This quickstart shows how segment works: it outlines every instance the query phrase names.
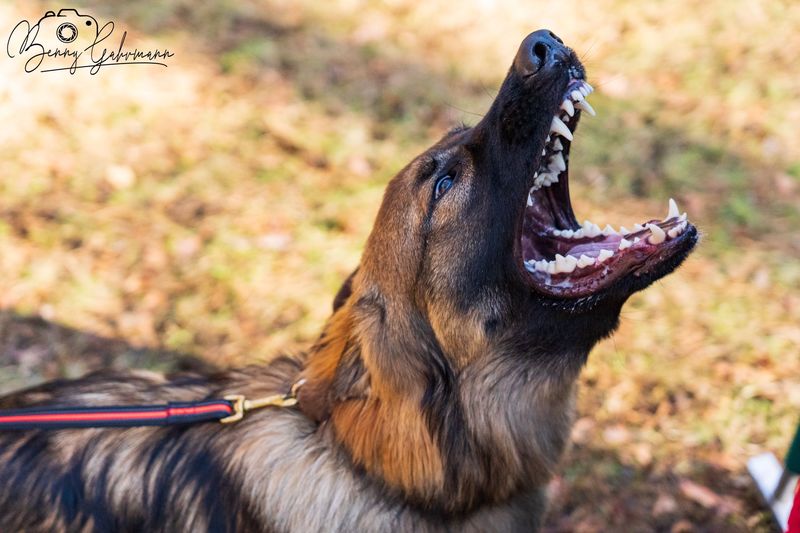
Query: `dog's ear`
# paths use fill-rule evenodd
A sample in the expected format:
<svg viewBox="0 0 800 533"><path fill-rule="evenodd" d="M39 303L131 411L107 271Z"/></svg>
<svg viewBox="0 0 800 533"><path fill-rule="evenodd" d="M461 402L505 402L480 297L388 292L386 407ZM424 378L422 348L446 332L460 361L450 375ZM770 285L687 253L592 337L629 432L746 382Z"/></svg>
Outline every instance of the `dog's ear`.
<svg viewBox="0 0 800 533"><path fill-rule="evenodd" d="M358 271L358 266L346 279L340 288L335 297L333 303L333 312L336 312L348 299L352 292L352 283L354 277Z"/></svg>

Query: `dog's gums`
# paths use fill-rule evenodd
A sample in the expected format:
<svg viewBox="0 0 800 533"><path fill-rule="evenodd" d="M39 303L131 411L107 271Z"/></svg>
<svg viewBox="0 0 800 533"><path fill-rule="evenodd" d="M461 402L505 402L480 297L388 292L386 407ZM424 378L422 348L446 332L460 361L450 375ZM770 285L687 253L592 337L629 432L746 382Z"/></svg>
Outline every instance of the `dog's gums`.
<svg viewBox="0 0 800 533"><path fill-rule="evenodd" d="M681 214L675 201L670 198L667 216L661 220L653 219L642 224L634 224L632 230L622 226L618 229L609 224L602 228L589 220L579 223L572 211L568 185L569 153L582 110L594 116L596 112L587 100L593 89L585 80L573 78L569 81L557 113L553 117L550 129L541 149L533 147L540 155L539 169L534 173L528 194L522 223L521 240L521 259L533 286L539 291L553 296L569 298L584 297L597 294L626 276L642 277L654 273L658 277L662 266L674 257L686 253L696 242L696 229L688 222L686 213Z"/></svg>

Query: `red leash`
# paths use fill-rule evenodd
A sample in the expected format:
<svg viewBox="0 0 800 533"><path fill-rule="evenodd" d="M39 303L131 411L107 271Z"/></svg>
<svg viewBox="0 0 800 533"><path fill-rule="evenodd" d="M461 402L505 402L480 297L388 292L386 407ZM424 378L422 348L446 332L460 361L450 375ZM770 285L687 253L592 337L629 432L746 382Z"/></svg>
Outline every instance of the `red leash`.
<svg viewBox="0 0 800 533"><path fill-rule="evenodd" d="M47 408L30 408L0 411L0 430L53 429L103 427L157 426L185 424L214 420L219 420L234 414L233 402L226 400L208 400L210 401L170 403L158 405L140 406L69 407Z"/></svg>
<svg viewBox="0 0 800 533"><path fill-rule="evenodd" d="M64 429L71 428L157 426L188 424L209 421L218 421L222 423L234 422L243 418L245 413L251 410L269 406L290 407L297 404L297 390L306 381L302 379L292 385L290 392L286 394L278 394L250 400L239 394L228 395L221 399L214 399L191 402L173 402L155 405L123 406L37 407L7 410L0 410L0 430Z"/></svg>

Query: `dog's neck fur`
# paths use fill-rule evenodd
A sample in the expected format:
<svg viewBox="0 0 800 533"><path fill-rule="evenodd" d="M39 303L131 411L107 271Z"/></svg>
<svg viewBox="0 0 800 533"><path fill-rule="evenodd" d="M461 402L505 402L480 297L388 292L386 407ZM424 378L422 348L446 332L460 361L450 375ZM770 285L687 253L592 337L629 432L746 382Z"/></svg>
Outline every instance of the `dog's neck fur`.
<svg viewBox="0 0 800 533"><path fill-rule="evenodd" d="M300 407L308 416L329 428L335 445L343 447L355 466L421 510L447 515L466 515L488 505L496 505L545 486L566 446L573 410L574 384L585 354L574 358L581 363L547 370L533 363L526 365L514 350L487 346L480 362L455 371L437 351L436 340L424 319L414 312L404 311L403 316L418 317L417 323L391 324L379 299L364 295L350 299L335 312L311 352L302 376L307 380L300 392ZM395 338L414 338L414 347L395 344ZM413 329L413 335L393 336L393 328Z"/></svg>

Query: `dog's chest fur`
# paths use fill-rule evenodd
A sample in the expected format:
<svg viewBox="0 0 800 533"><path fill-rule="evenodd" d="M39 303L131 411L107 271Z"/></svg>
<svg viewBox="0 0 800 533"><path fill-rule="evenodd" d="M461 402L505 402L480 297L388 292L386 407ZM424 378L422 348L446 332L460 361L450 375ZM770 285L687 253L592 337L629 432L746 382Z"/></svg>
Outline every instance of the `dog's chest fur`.
<svg viewBox="0 0 800 533"><path fill-rule="evenodd" d="M230 427L209 423L186 427L76 430L51 432L0 433L0 525L4 531L486 531L527 531L536 528L545 501L539 491L522 492L498 505L487 505L458 518L420 510L408 505L399 494L364 474L341 449L335 447L328 427L317 425L294 409L267 409L251 413L244 420ZM82 404L143 403L186 400L233 391L255 396L285 388L298 374L301 362L283 357L271 365L209 378L185 377L169 381L155 374L102 375L75 382L47 385L27 393L6 398L1 408L41 404Z"/></svg>

